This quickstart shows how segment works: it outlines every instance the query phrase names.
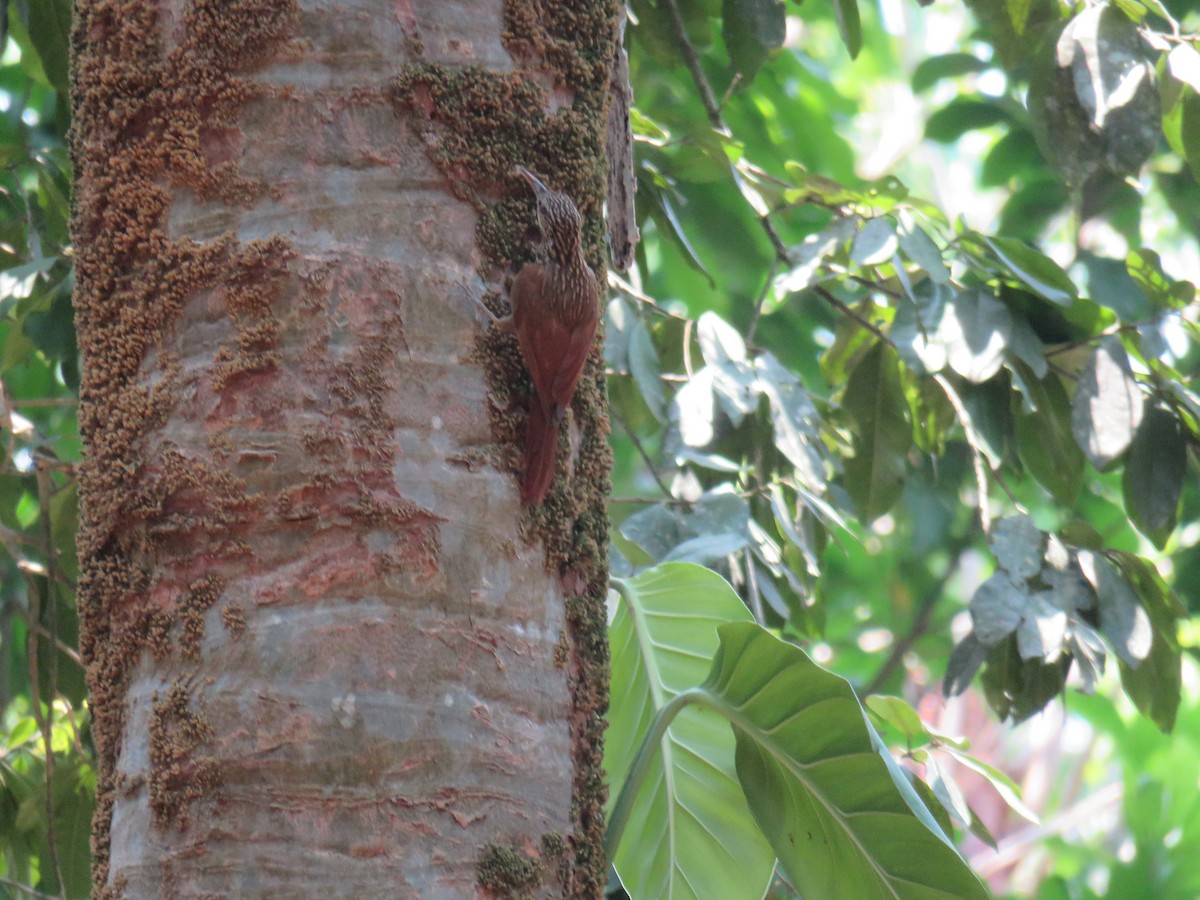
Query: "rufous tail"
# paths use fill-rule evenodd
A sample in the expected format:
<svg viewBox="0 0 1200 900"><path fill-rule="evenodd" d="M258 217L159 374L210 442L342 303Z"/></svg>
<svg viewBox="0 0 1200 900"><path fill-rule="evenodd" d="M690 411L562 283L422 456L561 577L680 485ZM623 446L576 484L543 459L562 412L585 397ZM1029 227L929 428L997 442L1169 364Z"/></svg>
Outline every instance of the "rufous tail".
<svg viewBox="0 0 1200 900"><path fill-rule="evenodd" d="M558 421L552 416L548 416L541 403L534 396L528 417L524 453L524 468L520 483L522 502L527 505L539 503L545 499L553 482L558 435Z"/></svg>

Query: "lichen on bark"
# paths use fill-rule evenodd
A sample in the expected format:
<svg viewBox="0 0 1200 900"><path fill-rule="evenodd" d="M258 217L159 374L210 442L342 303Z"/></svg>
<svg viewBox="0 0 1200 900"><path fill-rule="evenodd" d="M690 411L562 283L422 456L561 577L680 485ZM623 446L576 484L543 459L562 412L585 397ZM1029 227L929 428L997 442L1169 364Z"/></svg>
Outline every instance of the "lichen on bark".
<svg viewBox="0 0 1200 900"><path fill-rule="evenodd" d="M115 762L124 721L124 691L132 666L146 650L159 659L171 651L171 631L182 617L186 623L185 648L200 637L194 605L215 603L214 583L182 592L179 611L155 608L145 595L151 576L142 559L163 537L130 528L200 482L216 493L187 524L214 522L249 502L235 485L167 452L156 458L153 479L143 479L145 439L177 403L176 365L163 343L190 297L224 283L245 285L245 304L261 311L271 291L255 270L266 261L282 265L284 254L280 245L240 248L230 236L203 243L169 237L167 218L174 190L231 203L251 203L265 187L242 178L220 155L223 130L233 126L238 109L255 94L249 83L234 75L285 39L298 6L295 0L192 0L177 23L179 43L165 51L160 5L139 0L82 0L76 3L73 33L72 149L77 177L72 228L77 282L74 303L83 368L79 417L86 453L80 468L81 519L77 542L82 566L78 592L82 655L87 666L98 761L97 809L93 827L93 880L97 897L119 892L120 884L109 885L110 823L116 787ZM177 683L155 709L151 740L151 799L156 821L184 821L181 808L216 782L212 765L181 761L180 752L193 757L208 735L185 686ZM151 352L159 353L156 379L144 377L143 365ZM270 335L259 329L248 350L263 353Z"/></svg>

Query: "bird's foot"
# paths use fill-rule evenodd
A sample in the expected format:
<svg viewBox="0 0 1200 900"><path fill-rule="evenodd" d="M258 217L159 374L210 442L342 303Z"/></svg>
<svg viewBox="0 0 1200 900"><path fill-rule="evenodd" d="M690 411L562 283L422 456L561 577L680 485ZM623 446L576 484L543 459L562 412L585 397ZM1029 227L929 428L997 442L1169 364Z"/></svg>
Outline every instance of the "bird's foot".
<svg viewBox="0 0 1200 900"><path fill-rule="evenodd" d="M453 283L460 291L474 303L478 310L482 312L490 322L492 326L503 332L511 332L513 325L511 315L500 317L491 311L480 296L465 281L457 280Z"/></svg>

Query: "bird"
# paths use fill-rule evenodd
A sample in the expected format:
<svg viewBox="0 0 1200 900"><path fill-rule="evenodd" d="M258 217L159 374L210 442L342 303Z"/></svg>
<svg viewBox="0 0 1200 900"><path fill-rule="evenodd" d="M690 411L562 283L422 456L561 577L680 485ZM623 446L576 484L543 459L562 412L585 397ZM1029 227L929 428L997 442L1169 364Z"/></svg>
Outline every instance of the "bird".
<svg viewBox="0 0 1200 900"><path fill-rule="evenodd" d="M511 315L498 318L476 298L495 326L505 332L515 331L524 363L532 379L533 391L526 428L520 489L522 504L531 505L543 502L553 484L559 425L566 414L592 348L599 318L599 285L582 252L582 217L574 201L565 193L551 189L529 169L518 165L514 170L533 190L542 240L535 249L534 260L520 267L509 291Z"/></svg>

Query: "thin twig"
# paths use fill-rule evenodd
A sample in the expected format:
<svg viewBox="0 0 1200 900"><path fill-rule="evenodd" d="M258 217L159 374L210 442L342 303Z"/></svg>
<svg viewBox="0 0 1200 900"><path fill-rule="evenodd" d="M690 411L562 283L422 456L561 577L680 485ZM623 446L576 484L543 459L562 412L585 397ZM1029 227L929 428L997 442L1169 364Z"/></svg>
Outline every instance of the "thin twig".
<svg viewBox="0 0 1200 900"><path fill-rule="evenodd" d="M643 292L637 290L631 283L614 272L610 271L607 276L609 284L628 296L644 304L654 312L665 317L683 321L686 317L673 312L660 305L658 301Z"/></svg>
<svg viewBox="0 0 1200 900"><path fill-rule="evenodd" d="M904 656L929 629L937 603L948 577L943 577L939 585L926 593L911 622L908 630L900 640L894 643L888 657L867 685L862 689L861 696L865 697L877 693L901 664Z"/></svg>
<svg viewBox="0 0 1200 900"><path fill-rule="evenodd" d="M765 302L778 271L780 261L777 257L772 262L761 290L757 298L752 318L746 334L745 340L748 345L753 345L754 338L762 313Z"/></svg>
<svg viewBox="0 0 1200 900"><path fill-rule="evenodd" d="M82 668L83 664L81 656L76 650L56 636L52 634L43 626L39 623L34 624L34 631L48 640L53 642L56 648L62 653Z"/></svg>
<svg viewBox="0 0 1200 900"><path fill-rule="evenodd" d="M720 108L705 74L702 69L698 55L686 31L676 0L663 0L663 5L668 14L677 44L699 93L711 124L716 129L723 132L727 131L720 112Z"/></svg>
<svg viewBox="0 0 1200 900"><path fill-rule="evenodd" d="M20 892L29 896L43 900L58 900L59 896L45 893L37 890L29 886L7 878L0 877L0 885Z"/></svg>
<svg viewBox="0 0 1200 900"><path fill-rule="evenodd" d="M825 288L819 285L815 285L811 289L829 304L865 328L887 345L896 348L893 340L877 326L855 311Z"/></svg>
<svg viewBox="0 0 1200 900"><path fill-rule="evenodd" d="M73 397L51 398L21 399L8 397L7 402L14 407L43 407L66 406L74 406L78 404L78 399Z"/></svg>
<svg viewBox="0 0 1200 900"><path fill-rule="evenodd" d="M41 522L47 573L46 583L47 627L52 635L57 635L57 617L58 594L55 574L57 570L57 551L54 545L51 517L51 499L53 483L50 471L43 461L39 459L35 470L39 499L39 518ZM56 829L54 825L54 781L55 769L52 745L52 726L53 706L57 693L58 671L58 655L51 650L48 668L49 701L47 705L50 714L43 731L43 739L45 747L45 765L47 832L47 848L51 870L56 873L61 892L63 881L58 854ZM36 617L31 616L30 625L39 624ZM36 645L36 638L30 643Z"/></svg>
<svg viewBox="0 0 1200 900"><path fill-rule="evenodd" d="M699 57L689 38L676 0L661 0L671 22L673 32L678 46L693 80L712 127L719 132L726 135L731 134L721 115L721 105L717 101L711 86L701 66ZM759 223L771 243L777 260L788 263L787 249L770 219L769 214L757 216Z"/></svg>
<svg viewBox="0 0 1200 900"><path fill-rule="evenodd" d="M643 446L639 438L624 418L614 411L610 411L610 415L615 418L628 435L635 448L645 463L657 485L668 498L673 496L669 486L663 481L657 472L653 461Z"/></svg>

